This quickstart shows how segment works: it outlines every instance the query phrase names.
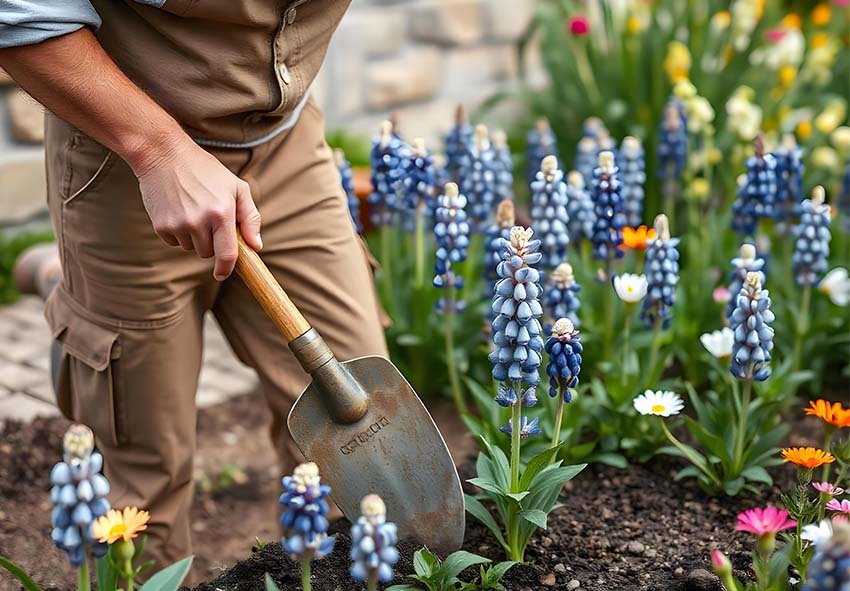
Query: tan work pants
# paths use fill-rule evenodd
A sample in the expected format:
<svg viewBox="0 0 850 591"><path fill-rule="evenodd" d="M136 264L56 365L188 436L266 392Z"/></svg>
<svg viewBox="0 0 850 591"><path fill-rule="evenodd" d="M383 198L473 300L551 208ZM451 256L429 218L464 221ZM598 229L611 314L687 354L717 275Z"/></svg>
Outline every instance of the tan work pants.
<svg viewBox="0 0 850 591"><path fill-rule="evenodd" d="M203 316L211 309L237 356L257 371L273 416L271 434L285 472L292 468L299 455L284 425L290 406L308 381L285 343L236 274L221 284L212 279L213 261L200 259L194 253L167 246L156 236L141 200L137 181L125 161L57 118L48 115L46 126L46 159L49 207L61 253L64 278L47 302L46 317L63 350L57 395L60 408L69 418L90 425L105 459L105 472L112 486L111 501L117 507L136 505L151 512L149 550L160 568L191 553L189 511L192 496L196 419L195 395L201 363ZM366 248L355 233L325 135L322 114L311 99L294 128L253 149L211 150L224 165L248 182L263 221L264 260L310 323L319 331L340 359L387 354Z"/></svg>

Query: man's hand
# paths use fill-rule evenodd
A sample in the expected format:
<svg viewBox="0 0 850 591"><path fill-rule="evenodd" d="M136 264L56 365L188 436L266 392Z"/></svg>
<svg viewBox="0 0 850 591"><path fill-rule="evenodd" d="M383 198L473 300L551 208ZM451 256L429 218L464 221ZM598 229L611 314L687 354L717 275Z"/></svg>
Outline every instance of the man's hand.
<svg viewBox="0 0 850 591"><path fill-rule="evenodd" d="M118 69L88 29L83 29L35 44L0 49L0 63L27 92L55 114L116 153L130 165L139 180L143 202L158 235L168 244L195 251L202 257L216 256L214 272L216 279L223 280L233 271L237 254L236 223L248 245L260 250L260 216L253 202L248 185L192 141L175 120Z"/></svg>
<svg viewBox="0 0 850 591"><path fill-rule="evenodd" d="M236 224L248 244L256 250L263 248L260 233L260 215L252 199L248 184L234 175L211 155L190 141L164 155L146 169L137 173L143 202L157 234L169 245L195 251L203 258L215 257L214 277L220 281L228 277L234 269L237 256Z"/></svg>

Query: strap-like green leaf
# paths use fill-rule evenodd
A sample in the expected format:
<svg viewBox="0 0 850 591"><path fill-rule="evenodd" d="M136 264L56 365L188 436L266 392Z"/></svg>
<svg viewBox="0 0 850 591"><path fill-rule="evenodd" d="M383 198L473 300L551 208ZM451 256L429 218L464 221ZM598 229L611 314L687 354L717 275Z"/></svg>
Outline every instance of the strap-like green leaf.
<svg viewBox="0 0 850 591"><path fill-rule="evenodd" d="M547 515L544 511L535 509L530 510L525 510L520 513L520 516L527 521L542 529L547 529Z"/></svg>
<svg viewBox="0 0 850 591"><path fill-rule="evenodd" d="M501 530L491 514L478 499L469 495L464 495L465 505L466 511L481 522L494 535L501 545L506 551L509 549Z"/></svg>
<svg viewBox="0 0 850 591"><path fill-rule="evenodd" d="M6 570L18 579L26 590L27 591L42 591L41 587L26 573L19 567L4 557L0 556L0 565Z"/></svg>
<svg viewBox="0 0 850 591"><path fill-rule="evenodd" d="M486 477L479 476L466 481L484 490L495 494L504 496L506 492L498 483Z"/></svg>
<svg viewBox="0 0 850 591"><path fill-rule="evenodd" d="M96 578L99 591L117 591L118 573L110 564L109 557L105 555L96 560Z"/></svg>
<svg viewBox="0 0 850 591"><path fill-rule="evenodd" d="M496 586L509 569L518 563L514 561L504 561L485 569L484 569L482 577L482 589L490 589L497 588Z"/></svg>
<svg viewBox="0 0 850 591"><path fill-rule="evenodd" d="M269 573L265 573L265 583L266 591L280 591L279 587L272 578Z"/></svg>
<svg viewBox="0 0 850 591"><path fill-rule="evenodd" d="M422 548L415 553L413 562L416 574L425 578L430 578L438 570L439 564L438 558L426 548Z"/></svg>
<svg viewBox="0 0 850 591"><path fill-rule="evenodd" d="M463 550L459 550L451 554L443 563L442 570L444 577L450 579L458 576L462 571L471 566L479 564L487 564L493 561L489 559Z"/></svg>
<svg viewBox="0 0 850 591"><path fill-rule="evenodd" d="M520 490L527 490L534 477L545 468L549 466L551 461L561 449L561 444L555 447L547 449L533 457L528 463L520 478Z"/></svg>
<svg viewBox="0 0 850 591"><path fill-rule="evenodd" d="M177 591L191 568L193 557L189 556L165 568L154 575L141 587L140 591Z"/></svg>

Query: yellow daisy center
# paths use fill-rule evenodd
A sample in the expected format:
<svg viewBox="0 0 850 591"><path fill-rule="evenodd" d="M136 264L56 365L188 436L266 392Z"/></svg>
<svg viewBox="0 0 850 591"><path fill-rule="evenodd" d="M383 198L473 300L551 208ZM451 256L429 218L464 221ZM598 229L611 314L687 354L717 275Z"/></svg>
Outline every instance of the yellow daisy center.
<svg viewBox="0 0 850 591"><path fill-rule="evenodd" d="M126 523L120 522L112 525L109 531L109 536L123 536L127 532L127 528Z"/></svg>
<svg viewBox="0 0 850 591"><path fill-rule="evenodd" d="M665 405L661 404L656 404L651 407L652 412L657 413L659 413L665 410Z"/></svg>
<svg viewBox="0 0 850 591"><path fill-rule="evenodd" d="M631 286L629 286L625 289L627 289L627 292L632 293L634 290L635 289Z"/></svg>

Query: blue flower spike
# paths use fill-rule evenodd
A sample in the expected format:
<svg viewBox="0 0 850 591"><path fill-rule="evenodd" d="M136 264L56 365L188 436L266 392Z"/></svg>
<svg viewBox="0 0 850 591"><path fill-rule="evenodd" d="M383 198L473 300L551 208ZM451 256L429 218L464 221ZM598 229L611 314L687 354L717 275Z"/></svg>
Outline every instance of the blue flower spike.
<svg viewBox="0 0 850 591"><path fill-rule="evenodd" d="M71 564L80 568L89 552L93 557L102 557L109 547L92 536L92 526L96 519L109 511L110 505L106 498L110 488L107 479L102 475L103 457L94 450L94 435L86 425L72 424L63 436L63 461L57 463L51 471L50 480L52 486L50 495L53 508L51 514L51 539L57 547L65 551Z"/></svg>
<svg viewBox="0 0 850 591"><path fill-rule="evenodd" d="M563 395L564 402L570 403L572 399L571 389L573 389L578 385L581 368L583 347L580 341L579 332L568 318L559 318L553 326L552 333L545 343L545 349L549 356L546 370L549 377L549 396L553 398Z"/></svg>
<svg viewBox="0 0 850 591"><path fill-rule="evenodd" d="M669 222L666 215L660 213L655 220L654 226L656 237L647 241L646 259L647 293L642 305L641 316L645 325L649 328L660 322L663 329L670 325L671 311L675 301L676 288L679 280L679 254L677 248L680 239L670 237Z"/></svg>
<svg viewBox="0 0 850 591"><path fill-rule="evenodd" d="M528 132L526 150L526 183L530 185L535 179L542 165L543 159L549 155L559 156L558 150L557 141L548 121L545 117L539 117L536 121L534 127Z"/></svg>
<svg viewBox="0 0 850 591"><path fill-rule="evenodd" d="M777 189L774 216L777 220L776 233L782 236L787 236L791 229L793 223L793 219L799 215L799 208L804 197L803 190L803 182L804 166L802 158L802 148L797 145L793 134L788 133L783 136L781 144L774 153L776 161L776 173Z"/></svg>
<svg viewBox="0 0 850 591"><path fill-rule="evenodd" d="M600 152L598 160L599 166L593 170L593 178L592 191L595 207L596 218L592 240L594 258L607 261L609 265L613 259L623 257L624 253L620 246L623 241L622 230L626 222L623 200L617 167L615 166L613 153L609 151Z"/></svg>
<svg viewBox="0 0 850 591"><path fill-rule="evenodd" d="M567 174L567 186L566 190L567 198L568 233L574 245L583 240L592 240L593 230L596 219L595 207L590 194L586 187L584 178L580 172L574 170Z"/></svg>
<svg viewBox="0 0 850 591"><path fill-rule="evenodd" d="M582 176L585 186L591 186L593 178L593 172L598 163L598 148L596 140L592 137L586 136L580 139L576 147L576 153L574 163L574 169Z"/></svg>
<svg viewBox="0 0 850 591"><path fill-rule="evenodd" d="M484 269L483 273L485 281L484 295L488 298L492 298L496 282L500 279L496 269L503 257L504 249L504 241L509 241L511 228L515 225L515 208L512 200L502 200L497 209L496 222L487 227L484 233ZM487 319L491 324L495 315L492 310L488 309Z"/></svg>
<svg viewBox="0 0 850 591"><path fill-rule="evenodd" d="M749 243L745 243L740 246L739 256L731 259L732 271L730 276L729 293L729 301L727 304L727 318L731 316L737 304L737 296L744 284L747 275L751 272L757 272L761 274L762 283L766 282L766 275L764 271L766 263L764 259L759 256L755 245Z"/></svg>
<svg viewBox="0 0 850 591"><path fill-rule="evenodd" d="M773 155L765 153L763 136L759 135L754 141L754 155L749 158L746 163L746 173L740 183L736 198L732 206L732 214L731 229L744 237L754 238L761 218L773 217L777 191L776 160Z"/></svg>
<svg viewBox="0 0 850 591"><path fill-rule="evenodd" d="M578 296L581 286L576 282L572 266L565 262L557 266L547 279L544 298L545 307L549 318L553 319L564 318L569 319L575 327L579 326L577 313L582 305Z"/></svg>
<svg viewBox="0 0 850 591"><path fill-rule="evenodd" d="M834 519L832 523L832 535L823 542L815 546L816 552L808 566L806 583L801 587L801 591L850 591L850 526L843 522Z"/></svg>
<svg viewBox="0 0 850 591"><path fill-rule="evenodd" d="M458 104L455 114L455 122L444 140L448 181L460 182L460 171L468 166L469 155L474 135L474 127L468 122L463 106Z"/></svg>
<svg viewBox="0 0 850 591"><path fill-rule="evenodd" d="M543 158L540 171L538 171L535 180L531 183L532 199L531 213L533 226L541 242L541 250L543 254L543 264L544 268L552 269L564 260L569 243L566 184L563 179L563 172L558 169L557 158L553 155L549 155Z"/></svg>
<svg viewBox="0 0 850 591"><path fill-rule="evenodd" d="M513 159L505 132L501 130L493 131L492 138L492 143L494 154L495 182L495 191L497 201L508 200L513 200Z"/></svg>
<svg viewBox="0 0 850 591"><path fill-rule="evenodd" d="M475 133L466 164L460 171L460 186L469 203L469 215L472 227L477 230L486 227L495 212L497 193L497 173L500 166L495 157L488 130L486 126L480 124L475 127Z"/></svg>
<svg viewBox="0 0 850 591"><path fill-rule="evenodd" d="M367 582L367 590L372 591L377 588L377 582L386 583L393 579L393 567L399 559L399 554L396 548L398 537L396 525L386 521L386 505L379 495L371 494L364 497L361 502L361 515L351 529L352 548L350 556L352 560L350 574L353 579Z"/></svg>
<svg viewBox="0 0 850 591"><path fill-rule="evenodd" d="M280 543L291 558L302 561L302 568L307 569L307 576L309 581L309 561L316 559L321 559L331 552L336 538L327 535L329 524L327 517L329 506L327 500L330 490L329 486L321 484L318 466L311 461L297 466L291 476L284 477L282 481L284 491L278 500L286 509L279 520L286 532Z"/></svg>
<svg viewBox="0 0 850 591"><path fill-rule="evenodd" d="M813 190L811 199L804 200L800 207L800 223L793 228L794 246L794 252L792 256L792 266L794 271L796 284L800 286L807 286L816 285L828 267L829 245L831 238L830 224L831 219L829 206L825 202L825 192L822 186L816 186Z"/></svg>
<svg viewBox="0 0 850 591"><path fill-rule="evenodd" d="M762 289L762 274L758 272L749 272L740 291L735 297L735 308L730 320L734 338L730 367L731 373L739 380L752 381L765 381L771 374L770 361L774 343L774 331L770 325L776 317L770 309L771 302L768 291Z"/></svg>
<svg viewBox="0 0 850 591"><path fill-rule="evenodd" d="M340 175L341 185L346 196L349 209L350 216L357 233L361 233L362 229L360 221L360 209L359 200L355 193L353 178L353 172L349 163L342 149L336 148L334 151L334 160Z"/></svg>
<svg viewBox="0 0 850 591"><path fill-rule="evenodd" d="M687 124L683 103L673 96L666 104L659 130L657 149L657 158L658 164L657 175L659 179L663 181L663 192L665 196L675 194L686 164L688 147Z"/></svg>
<svg viewBox="0 0 850 591"><path fill-rule="evenodd" d="M393 133L393 125L391 121L387 120L382 123L379 137L374 141L370 155L372 174L371 178L373 189L367 200L371 207L370 219L376 227L393 225L401 208L401 201L402 183L404 176L404 160L409 157L409 148L398 136Z"/></svg>
<svg viewBox="0 0 850 591"><path fill-rule="evenodd" d="M465 208L467 204L466 197L459 193L457 184L450 182L445 185L444 192L438 199L434 217L434 233L437 244L433 285L438 288L448 289L448 296L440 299L435 305L438 313L459 312L464 309L464 302L455 299L455 290L463 288L463 277L454 273L454 265L466 260L470 229Z"/></svg>
<svg viewBox="0 0 850 591"><path fill-rule="evenodd" d="M636 228L642 224L645 198L644 185L646 181L644 149L639 139L632 136L628 136L623 139L619 154L618 166L623 187L622 192L627 225L631 227Z"/></svg>

